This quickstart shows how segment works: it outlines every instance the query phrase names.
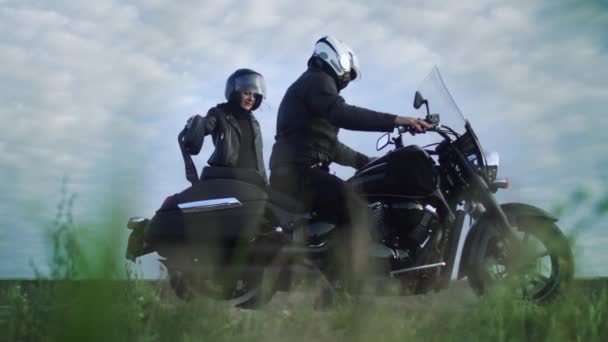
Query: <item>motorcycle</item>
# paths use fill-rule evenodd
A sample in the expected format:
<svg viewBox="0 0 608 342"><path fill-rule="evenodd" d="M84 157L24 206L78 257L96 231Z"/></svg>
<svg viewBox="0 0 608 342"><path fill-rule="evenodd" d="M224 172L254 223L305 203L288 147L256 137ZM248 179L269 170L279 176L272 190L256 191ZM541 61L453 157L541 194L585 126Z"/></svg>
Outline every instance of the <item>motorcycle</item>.
<svg viewBox="0 0 608 342"><path fill-rule="evenodd" d="M447 288L452 280L466 278L474 291L481 296L499 284L510 283L522 298L538 302L550 301L571 282L574 270L573 256L568 240L556 225L557 219L542 209L523 203L498 203L494 195L498 190L508 188L508 180L496 178L500 159L497 153L486 155L471 125L461 114L435 66L415 94L414 108L426 114L424 118L435 126L425 136L433 135L440 140L426 146L404 145L405 128L399 128L396 134L386 133L379 138L376 145L378 152L391 144L395 148L357 171L348 181L368 203L374 239L365 252L372 268L365 281L379 284L397 283L402 294L420 294ZM187 178L194 184L182 192L168 197L152 219L132 217L127 226L132 230L126 256L133 260L138 256L156 251L164 258L171 286L179 297L186 298L203 295L223 300L240 307L255 307L268 301L276 291L289 290L294 275L324 274L330 269L332 249L341 242L335 226L310 212L296 200L267 187L254 173L237 169L206 167L199 178L190 156L200 151L202 139L196 132L201 122L190 122L178 138L186 166ZM471 226L464 237L462 232L468 215ZM441 110L439 114L429 112L432 106ZM383 286L376 286L375 290L381 295Z"/></svg>

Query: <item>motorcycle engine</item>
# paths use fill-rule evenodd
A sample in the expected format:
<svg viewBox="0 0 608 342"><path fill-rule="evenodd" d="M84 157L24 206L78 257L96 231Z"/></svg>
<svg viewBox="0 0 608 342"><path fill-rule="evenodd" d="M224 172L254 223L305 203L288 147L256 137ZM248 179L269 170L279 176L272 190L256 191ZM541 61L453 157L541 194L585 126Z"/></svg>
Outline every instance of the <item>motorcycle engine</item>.
<svg viewBox="0 0 608 342"><path fill-rule="evenodd" d="M433 231L439 224L437 214L432 210L423 206L421 203L409 202L381 203L375 203L371 207L376 226L377 237L384 243L389 246L395 248L407 249L413 251L417 250L425 244Z"/></svg>

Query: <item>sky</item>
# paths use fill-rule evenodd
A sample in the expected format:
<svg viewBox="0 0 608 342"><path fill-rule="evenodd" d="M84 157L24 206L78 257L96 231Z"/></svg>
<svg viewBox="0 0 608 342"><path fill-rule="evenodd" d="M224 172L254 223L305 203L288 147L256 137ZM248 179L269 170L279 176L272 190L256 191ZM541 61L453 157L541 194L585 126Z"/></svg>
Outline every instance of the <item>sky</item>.
<svg viewBox="0 0 608 342"><path fill-rule="evenodd" d="M50 248L46 233L56 214L64 178L68 192L76 194L72 213L76 224L103 229L103 222L122 225L130 215L151 216L166 196L188 187L176 138L189 116L202 113L223 100L225 78L237 68L249 67L265 75L268 95L256 115L262 126L266 164L274 141L276 112L286 88L303 72L316 40L329 33L349 44L359 56L363 77L341 92L348 103L395 114L415 115L411 104L415 90L432 67L437 64L457 104L474 127L485 149L498 151L502 157L498 175L510 178L511 188L497 195L501 202L522 201L549 210L556 203L567 199L574 190L582 188L594 200L608 193L608 146L605 139L608 122L604 110L608 102L608 5L600 1L509 1L488 0L435 1L299 1L130 1L99 0L92 3L68 1L0 1L0 118L0 278L32 276L31 263L44 266ZM579 229L581 233L575 247L578 276L608 275L608 233L605 219ZM369 155L379 155L374 146L379 134L341 131L340 138L346 144ZM583 208L558 222L565 233L575 230L578 217L586 215ZM212 150L209 140L195 159L200 171ZM335 166L338 175L347 179L354 170Z"/></svg>

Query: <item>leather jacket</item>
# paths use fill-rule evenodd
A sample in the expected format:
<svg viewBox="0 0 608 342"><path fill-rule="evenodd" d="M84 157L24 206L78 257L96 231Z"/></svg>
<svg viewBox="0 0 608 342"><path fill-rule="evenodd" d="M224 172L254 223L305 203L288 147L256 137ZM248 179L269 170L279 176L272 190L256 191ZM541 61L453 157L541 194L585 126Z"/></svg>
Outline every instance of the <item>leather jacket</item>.
<svg viewBox="0 0 608 342"><path fill-rule="evenodd" d="M338 136L340 128L359 131L391 132L394 128L395 115L378 112L347 104L339 94L338 85L334 78L320 68L311 65L288 89L279 106L277 121L277 132L270 160L270 170L296 165L305 166L322 165L326 166L333 162L358 169L369 162L369 157L353 150L339 141Z"/></svg>
<svg viewBox="0 0 608 342"><path fill-rule="evenodd" d="M238 122L234 115L230 113L230 108L225 102L210 109L205 117L205 135L211 134L215 149L208 161L208 165L223 167L236 167L239 156L239 151L241 140L241 130ZM268 182L264 164L262 151L263 147L260 125L250 111L250 117L254 141L254 148L257 162L256 170L263 178L266 183Z"/></svg>

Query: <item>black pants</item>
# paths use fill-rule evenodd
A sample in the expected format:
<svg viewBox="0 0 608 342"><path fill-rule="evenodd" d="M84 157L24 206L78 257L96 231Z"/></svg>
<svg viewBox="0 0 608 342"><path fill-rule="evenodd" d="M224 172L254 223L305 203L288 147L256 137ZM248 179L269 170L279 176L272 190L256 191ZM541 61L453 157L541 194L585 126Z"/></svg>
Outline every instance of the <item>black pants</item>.
<svg viewBox="0 0 608 342"><path fill-rule="evenodd" d="M365 248L370 240L370 217L367 203L357 194L352 186L341 179L329 173L327 169L300 167L292 167L271 170L270 185L276 190L291 196L303 203L320 218L337 225L338 241L339 246L334 246L338 263L342 271L348 271L348 278L366 267L367 250Z"/></svg>

